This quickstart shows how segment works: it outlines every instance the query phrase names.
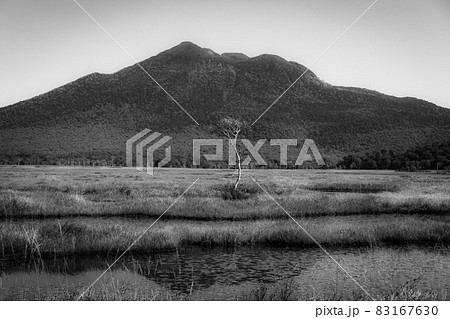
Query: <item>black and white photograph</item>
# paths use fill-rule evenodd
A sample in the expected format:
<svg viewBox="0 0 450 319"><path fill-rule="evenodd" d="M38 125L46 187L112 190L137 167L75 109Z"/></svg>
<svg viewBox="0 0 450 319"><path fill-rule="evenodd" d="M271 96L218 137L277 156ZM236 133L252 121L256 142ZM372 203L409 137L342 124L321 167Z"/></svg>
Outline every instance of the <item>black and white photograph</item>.
<svg viewBox="0 0 450 319"><path fill-rule="evenodd" d="M283 305L308 303L311 317L322 318L337 316L368 318L397 316L447 318L450 296L450 2L446 0L163 0L0 0L0 314L9 301L51 301L50 306L63 301L150 301L165 305L200 305L227 300L233 305Z"/></svg>

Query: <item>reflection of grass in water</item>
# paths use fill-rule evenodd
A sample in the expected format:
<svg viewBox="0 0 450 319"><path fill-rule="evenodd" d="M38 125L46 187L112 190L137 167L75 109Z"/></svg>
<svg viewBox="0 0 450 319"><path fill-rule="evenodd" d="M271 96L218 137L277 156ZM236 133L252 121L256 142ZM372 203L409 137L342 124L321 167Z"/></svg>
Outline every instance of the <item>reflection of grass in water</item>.
<svg viewBox="0 0 450 319"><path fill-rule="evenodd" d="M140 276L148 270L144 268L134 267L128 268L125 264L109 273L86 294L83 300L190 300L207 300L218 298L208 293L202 295L202 291L175 292L169 289L167 285L161 286ZM227 295L226 299L259 301L294 300L325 300L329 301L350 300L369 300L368 296L363 293L356 285L350 290L337 281L319 287L315 290L306 294L302 285L294 276L289 278L282 279L275 283L263 283L253 286L244 285L241 292ZM369 291L376 300L408 300L412 301L435 300L445 300L449 297L445 290L439 290L435 285L427 289L428 284L422 285L423 279L416 277L411 280L406 279L380 292ZM24 286L18 286L15 297L27 300L76 300L90 283L86 283L84 288L60 279L61 285L55 285L54 280L47 279L49 283L33 280L27 276L34 291L30 291ZM34 273L45 278L46 266L41 258L37 258L32 261L35 268ZM189 278L185 278L185 286L194 285ZM68 275L64 270L58 275L63 277ZM372 278L370 282L376 282L377 278ZM365 281L364 285L371 285Z"/></svg>

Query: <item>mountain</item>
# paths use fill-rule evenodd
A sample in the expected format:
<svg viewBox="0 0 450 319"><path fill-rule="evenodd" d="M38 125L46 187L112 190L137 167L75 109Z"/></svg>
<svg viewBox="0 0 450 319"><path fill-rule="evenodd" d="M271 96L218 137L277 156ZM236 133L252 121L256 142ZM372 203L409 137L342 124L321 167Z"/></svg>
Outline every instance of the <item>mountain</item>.
<svg viewBox="0 0 450 319"><path fill-rule="evenodd" d="M195 118L199 125L195 124L137 64L111 74L93 73L41 95L0 109L0 162L49 163L58 159L58 163L76 162L90 160L124 163L126 140L145 128L172 136L172 151L176 161L187 162L192 160L192 138L220 137L214 124L222 117L228 115L242 118L251 124L294 81L307 69L303 65L272 55L264 54L253 58L240 53L217 53L188 42L183 43L141 62L141 66ZM391 149L398 152L424 144L450 140L450 110L425 101L413 98L398 98L367 89L333 86L319 79L312 71L308 71L254 126L241 136L253 139L297 138L300 144L292 148L290 158L299 152L305 138L314 140L323 156L331 162L336 162L346 154L361 154L383 149ZM276 150L266 145L260 151L273 159L278 157Z"/></svg>

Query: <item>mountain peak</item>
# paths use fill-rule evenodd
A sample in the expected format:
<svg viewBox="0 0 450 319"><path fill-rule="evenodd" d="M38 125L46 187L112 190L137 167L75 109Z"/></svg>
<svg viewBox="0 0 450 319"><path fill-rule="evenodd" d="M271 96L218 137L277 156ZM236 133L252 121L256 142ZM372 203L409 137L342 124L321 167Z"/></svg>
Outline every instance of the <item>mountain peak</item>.
<svg viewBox="0 0 450 319"><path fill-rule="evenodd" d="M220 57L217 53L212 50L207 48L203 48L189 41L185 41L169 49L158 54L157 56L162 57L167 57L171 59L176 58L188 59L203 58Z"/></svg>

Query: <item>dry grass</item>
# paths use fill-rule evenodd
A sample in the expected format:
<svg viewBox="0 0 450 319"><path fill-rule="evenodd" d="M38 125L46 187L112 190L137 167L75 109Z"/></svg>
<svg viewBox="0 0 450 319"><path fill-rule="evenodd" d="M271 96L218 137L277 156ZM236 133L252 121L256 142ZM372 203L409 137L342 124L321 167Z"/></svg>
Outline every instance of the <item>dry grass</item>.
<svg viewBox="0 0 450 319"><path fill-rule="evenodd" d="M114 219L93 221L84 219L73 221L39 221L33 222L0 224L0 239L4 254L9 255L13 254L23 256L32 253L43 255L99 254L114 255L124 251L153 221L138 221ZM306 247L315 245L311 238L290 220L277 221L265 220L264 221L216 222L159 221L130 251L137 253L147 253L152 251L173 250L190 246L213 247L217 246L226 247L249 245ZM448 223L404 216L399 217L364 220L352 218L343 221L341 217L331 217L325 220L317 219L300 219L299 221L309 234L326 247L397 245L401 244L436 245L450 245L450 227Z"/></svg>
<svg viewBox="0 0 450 319"><path fill-rule="evenodd" d="M86 301L177 301L204 300L195 294L180 294L165 288L148 287L137 282L123 281L113 278L95 286L84 295L81 300ZM360 301L371 300L367 295L362 292L354 293L349 296L345 295L340 291L333 289L327 292L316 292L299 298L297 293L300 288L296 285L295 280L287 278L272 284L261 283L254 288L247 292L237 295L232 299L240 301L292 301L296 300L315 301ZM384 301L429 301L448 300L446 294L437 292L422 288L418 285L419 279L415 278L402 284L397 287L387 291L383 294L374 296L375 300ZM79 288L65 286L53 293L49 293L39 296L38 300L76 300L84 291Z"/></svg>
<svg viewBox="0 0 450 319"><path fill-rule="evenodd" d="M61 171L58 179L48 181L48 176L26 179L21 175L12 180L0 189L0 219L85 217L157 217L184 191L195 178L191 175L181 175L180 181L159 178L152 180L134 182L125 174L115 176L114 182L100 183L83 176L83 183L76 178L67 178L68 171ZM330 179L330 187L334 189L358 189L359 185L365 192L341 192L323 193L322 182L303 185L305 181L313 178L297 173L299 178L293 177L289 181L279 178L275 181L260 176L262 185L286 209L295 217L372 214L445 215L450 211L450 193L444 177L418 175L421 179L411 182L398 181L399 186L392 181L392 176L385 177L387 187L373 185L384 185L378 176L373 182L355 182L355 176L343 174L340 178L345 181L338 184L333 182L336 178L333 173L326 177ZM286 214L263 192L261 192L251 179L242 184L237 197L229 190L228 178L219 183L222 175L218 174L216 181L208 176L197 184L167 213L166 218L203 220L246 220L287 218ZM366 193L367 190L385 190L380 193ZM310 191L307 187L321 189L318 191ZM386 189L402 189L391 193ZM228 200L236 197L242 200ZM322 180L324 175L318 175ZM371 179L369 174L366 179Z"/></svg>
<svg viewBox="0 0 450 319"><path fill-rule="evenodd" d="M77 168L36 168L24 167L10 168L0 167L0 230L3 252L38 250L42 253L114 253L124 249L200 175L200 180L133 249L138 250L160 250L192 245L223 246L246 245L284 245L303 246L314 244L264 192L257 191L250 177L255 178L293 216L299 219L316 239L325 245L367 245L416 243L423 244L449 244L450 177L445 175L385 172L293 171L247 171L242 185L249 190L241 201L224 199L224 190L234 176L230 170L205 170L171 169L158 171L154 178L131 169ZM323 193L325 182L333 189L341 189L345 192ZM30 238L24 230L31 227L37 234L30 245ZM347 192L359 188L365 192ZM64 220L62 225L56 218Z"/></svg>
<svg viewBox="0 0 450 319"><path fill-rule="evenodd" d="M226 187L235 177L230 170L196 170L176 169L158 170L153 178L131 169L36 167L0 167L0 257L37 257L38 259L56 255L99 255L118 256L199 176L199 181L163 218L132 247L130 253L145 253L186 248L193 246L207 247L266 246L287 246L304 247L317 245L263 192L256 190L250 177L254 178L319 242L325 247L404 245L412 244L445 247L450 247L450 176L427 173L415 173L343 171L245 171L243 185L247 187L240 200L231 200ZM167 290L155 289L113 280L96 286L85 296L84 300L197 300L198 297L175 294ZM245 295L236 296L236 300L295 300L296 285L285 281L271 286L262 285ZM376 297L381 300L435 300L448 298L420 288L414 280ZM61 287L54 295L46 295L39 298L49 300L74 300L81 293L80 289ZM336 290L326 293L307 296L306 300L341 300L343 295ZM366 295L353 295L353 300L365 300Z"/></svg>

